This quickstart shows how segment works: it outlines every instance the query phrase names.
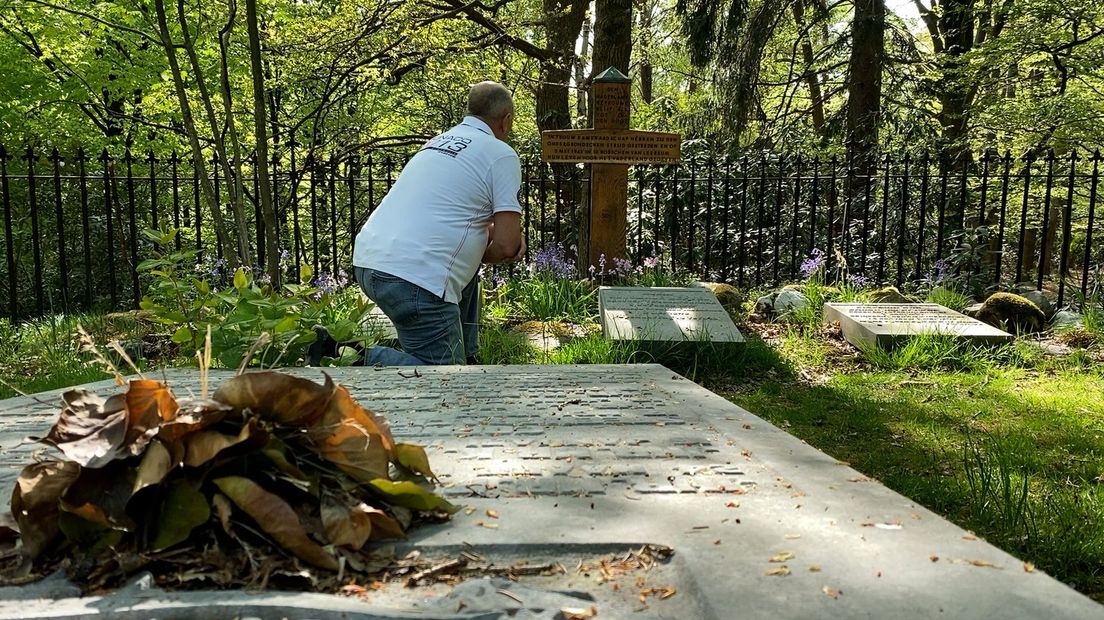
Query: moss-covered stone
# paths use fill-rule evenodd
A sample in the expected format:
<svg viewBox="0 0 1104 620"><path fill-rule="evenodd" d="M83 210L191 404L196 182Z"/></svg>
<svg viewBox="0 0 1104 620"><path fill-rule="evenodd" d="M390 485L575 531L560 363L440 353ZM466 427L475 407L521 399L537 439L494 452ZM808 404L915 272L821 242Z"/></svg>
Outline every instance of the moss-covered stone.
<svg viewBox="0 0 1104 620"><path fill-rule="evenodd" d="M700 282L701 287L708 289L714 293L718 300L725 309L731 312L740 312L746 299L745 294L735 287L727 283L711 282Z"/></svg>
<svg viewBox="0 0 1104 620"><path fill-rule="evenodd" d="M998 292L989 296L975 315L977 319L994 326L1013 333L1026 331L1031 332L1041 331L1045 323L1045 315L1039 307L1028 299L1022 296L1006 292Z"/></svg>
<svg viewBox="0 0 1104 620"><path fill-rule="evenodd" d="M894 286L886 286L870 292L869 295L872 303L911 303L911 300L905 296Z"/></svg>

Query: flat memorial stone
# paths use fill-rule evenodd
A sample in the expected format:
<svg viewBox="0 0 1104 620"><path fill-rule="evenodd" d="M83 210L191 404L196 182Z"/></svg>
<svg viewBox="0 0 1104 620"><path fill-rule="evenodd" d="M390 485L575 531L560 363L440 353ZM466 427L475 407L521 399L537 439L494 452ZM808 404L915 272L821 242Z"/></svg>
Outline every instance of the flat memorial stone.
<svg viewBox="0 0 1104 620"><path fill-rule="evenodd" d="M604 336L613 340L628 340L656 342L702 342L743 344L745 340L726 311L710 290L698 287L599 287L599 314Z"/></svg>
<svg viewBox="0 0 1104 620"><path fill-rule="evenodd" d="M281 592L129 592L78 599L57 586L44 595L25 591L29 586L0 589L0 617L208 618L219 604L218 616L342 618L553 618L562 607L597 608L599 618L756 619L815 618L899 618L1104 619L1103 607L1039 571L1025 572L1022 562L724 399L658 365L493 366L329 369L363 405L387 415L397 440L423 443L448 499L465 507L451 522L416 528L397 556L415 547L427 558L456 558L462 551L509 565L519 561L560 563L565 571L553 576L520 576L517 582L473 578L463 584L406 588L394 583L361 599ZM10 490L17 471L40 446L15 444L27 434L42 435L57 415L58 391L0 402L1 493ZM196 370L172 369L165 373L176 394L199 393ZM624 572L645 545L674 550L668 561ZM530 609L530 614L490 613L487 607ZM294 369L291 373L320 381L318 369ZM113 388L109 380L89 386L104 396ZM230 373L213 373L215 387Z"/></svg>
<svg viewBox="0 0 1104 620"><path fill-rule="evenodd" d="M948 335L982 344L996 344L1011 341L1014 337L1009 333L940 305L932 303L825 303L823 313L825 324L839 321L845 340L858 347L869 346L890 347L916 335Z"/></svg>
<svg viewBox="0 0 1104 620"><path fill-rule="evenodd" d="M373 306L365 322L369 335L373 337L378 341L398 341L397 332L390 318L377 306Z"/></svg>

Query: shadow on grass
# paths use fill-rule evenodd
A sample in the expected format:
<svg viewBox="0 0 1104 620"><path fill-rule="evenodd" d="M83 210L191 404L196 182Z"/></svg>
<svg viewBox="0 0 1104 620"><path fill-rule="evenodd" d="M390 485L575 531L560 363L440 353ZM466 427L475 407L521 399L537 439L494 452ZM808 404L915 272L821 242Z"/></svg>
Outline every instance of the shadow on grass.
<svg viewBox="0 0 1104 620"><path fill-rule="evenodd" d="M825 385L812 385L780 379L770 379L754 389L723 394L732 401L938 513L967 528L1098 600L1104 602L1104 494L1098 490L1104 477L1104 462L1091 456L1100 454L1104 411L1080 411L1076 383L1085 383L1084 377L1051 378L1034 383L1026 376L989 377L962 373L919 375L879 373L838 376ZM1104 387L1080 385L1081 399ZM1034 388L1071 392L1065 395L1039 395Z"/></svg>

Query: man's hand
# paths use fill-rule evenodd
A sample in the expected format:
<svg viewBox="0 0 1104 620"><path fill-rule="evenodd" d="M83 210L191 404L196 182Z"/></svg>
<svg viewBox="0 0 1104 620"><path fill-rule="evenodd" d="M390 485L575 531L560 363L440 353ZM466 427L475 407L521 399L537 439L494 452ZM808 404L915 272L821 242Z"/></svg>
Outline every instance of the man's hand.
<svg viewBox="0 0 1104 620"><path fill-rule="evenodd" d="M489 229L489 242L482 259L483 263L492 264L514 262L524 257L525 249L525 244L520 228L521 217L519 213L513 212L499 212L494 215L494 220Z"/></svg>

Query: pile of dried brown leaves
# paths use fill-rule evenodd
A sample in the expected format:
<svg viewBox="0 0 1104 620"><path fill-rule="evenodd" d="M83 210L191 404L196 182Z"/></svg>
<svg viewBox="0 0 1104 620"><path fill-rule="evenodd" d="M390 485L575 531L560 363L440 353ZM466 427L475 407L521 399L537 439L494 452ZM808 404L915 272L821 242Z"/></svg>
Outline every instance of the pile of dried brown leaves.
<svg viewBox="0 0 1104 620"><path fill-rule="evenodd" d="M19 538L18 553L8 553L5 582L27 581L61 568L88 592L115 587L140 570L152 571L163 586L265 586L271 576L306 576L311 581L341 579L341 574L380 569L380 557L365 550L369 541L402 537L415 519L445 519L457 508L425 488L434 477L422 446L395 443L386 420L356 403L346 389L326 376L324 384L275 372L239 374L222 385L211 398L178 401L165 383L148 379L131 380L123 393L104 398L81 388L64 393L61 416L42 442L60 450L63 458L32 463L22 470L10 503L15 527L5 533Z"/></svg>

